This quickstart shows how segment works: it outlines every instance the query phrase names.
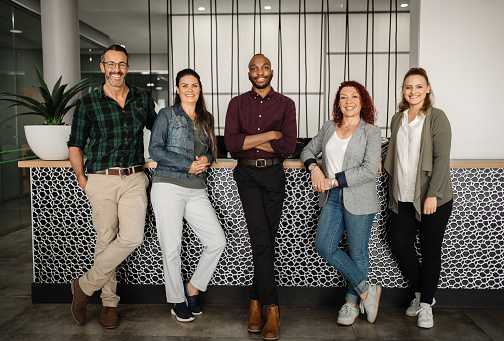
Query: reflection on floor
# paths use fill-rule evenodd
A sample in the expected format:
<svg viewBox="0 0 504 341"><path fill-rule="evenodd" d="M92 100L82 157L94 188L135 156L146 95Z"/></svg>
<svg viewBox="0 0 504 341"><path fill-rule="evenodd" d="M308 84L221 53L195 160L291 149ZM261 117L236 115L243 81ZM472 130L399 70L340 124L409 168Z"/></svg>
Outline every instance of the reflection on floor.
<svg viewBox="0 0 504 341"><path fill-rule="evenodd" d="M0 237L0 340L193 340L259 340L261 336L248 333L246 329L248 310L247 306L211 305L203 306L204 314L197 317L194 322L184 324L177 322L171 314L168 305L119 305L121 324L116 330L105 330L98 322L101 306L94 303L88 307L88 321L85 326L78 326L72 319L69 304L31 304L30 287L32 280L31 228L27 227ZM504 309L434 309L435 325L432 329L421 329L416 326L416 319L408 317L404 314L404 307L381 307L375 324L369 324L362 315L351 327L341 327L335 323L338 307L307 307L281 306L281 336L279 340L445 340L504 340Z"/></svg>
<svg viewBox="0 0 504 341"><path fill-rule="evenodd" d="M20 226L26 226L31 223L30 195L19 199L15 199L6 201L0 203L0 236L16 229Z"/></svg>

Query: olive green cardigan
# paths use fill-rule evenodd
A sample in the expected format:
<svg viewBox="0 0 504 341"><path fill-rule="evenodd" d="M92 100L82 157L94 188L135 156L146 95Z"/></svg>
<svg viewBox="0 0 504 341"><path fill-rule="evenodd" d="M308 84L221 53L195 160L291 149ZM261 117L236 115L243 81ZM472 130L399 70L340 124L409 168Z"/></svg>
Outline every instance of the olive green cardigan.
<svg viewBox="0 0 504 341"><path fill-rule="evenodd" d="M437 197L437 205L438 207L453 199L453 194L450 171L451 128L447 117L442 110L435 108L429 108L426 113L425 120L422 130L420 152L413 204L416 211L415 218L420 222L424 204L426 197ZM391 124L391 135L387 153L385 157L383 166L389 175L389 207L393 212L398 213L398 191L397 168L397 134L402 122L403 112L398 112L392 117Z"/></svg>

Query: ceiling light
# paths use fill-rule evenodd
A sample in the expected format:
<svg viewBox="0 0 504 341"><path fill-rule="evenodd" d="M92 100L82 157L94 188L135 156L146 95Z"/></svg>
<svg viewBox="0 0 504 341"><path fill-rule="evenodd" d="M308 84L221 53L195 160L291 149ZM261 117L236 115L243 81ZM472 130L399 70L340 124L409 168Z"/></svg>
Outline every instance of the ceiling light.
<svg viewBox="0 0 504 341"><path fill-rule="evenodd" d="M155 88L155 89L159 91L162 90L163 90L163 88L159 86Z"/></svg>
<svg viewBox="0 0 504 341"><path fill-rule="evenodd" d="M263 7L265 8L263 9L267 10L270 10L272 7L268 5Z"/></svg>
<svg viewBox="0 0 504 341"><path fill-rule="evenodd" d="M147 83L148 88L149 87L153 87L154 85L154 83Z"/></svg>
<svg viewBox="0 0 504 341"><path fill-rule="evenodd" d="M12 33L16 34L20 34L23 32L20 30L13 29L9 31Z"/></svg>
<svg viewBox="0 0 504 341"><path fill-rule="evenodd" d="M404 7L408 7L408 4L404 3L400 5L400 6L404 8Z"/></svg>
<svg viewBox="0 0 504 341"><path fill-rule="evenodd" d="M198 7L197 9L201 11L204 11L205 9L205 7Z"/></svg>

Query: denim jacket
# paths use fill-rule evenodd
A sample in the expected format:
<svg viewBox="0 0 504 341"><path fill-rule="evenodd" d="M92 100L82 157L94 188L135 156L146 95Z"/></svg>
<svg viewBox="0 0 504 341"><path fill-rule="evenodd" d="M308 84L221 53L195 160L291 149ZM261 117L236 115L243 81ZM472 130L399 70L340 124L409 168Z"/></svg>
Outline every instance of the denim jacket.
<svg viewBox="0 0 504 341"><path fill-rule="evenodd" d="M152 159L158 163L153 176L159 176L183 179L189 179L201 177L206 180L207 172L205 171L197 175L188 173L194 159L194 128L192 120L187 116L181 106L164 108L160 110L153 126L149 147L149 152ZM206 156L211 164L214 160L210 150L210 139L201 131L200 139L206 146L204 153L198 156Z"/></svg>

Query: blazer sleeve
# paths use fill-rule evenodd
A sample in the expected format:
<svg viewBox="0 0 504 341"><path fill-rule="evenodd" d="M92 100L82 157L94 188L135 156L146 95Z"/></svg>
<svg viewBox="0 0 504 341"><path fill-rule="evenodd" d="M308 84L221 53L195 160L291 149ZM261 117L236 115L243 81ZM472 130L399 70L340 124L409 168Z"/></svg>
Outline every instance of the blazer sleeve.
<svg viewBox="0 0 504 341"><path fill-rule="evenodd" d="M427 193L427 197L437 197L441 199L443 198L442 189L443 185L449 181L450 177L450 161L451 139L451 127L448 119L445 113L441 110L439 110L436 115L433 115L431 128L433 148L433 166L431 179Z"/></svg>
<svg viewBox="0 0 504 341"><path fill-rule="evenodd" d="M367 182L376 178L378 171L381 154L381 132L379 128L372 126L365 135L365 142L366 144L365 151L362 163L356 167L348 169L335 175L340 187L349 187L358 185Z"/></svg>
<svg viewBox="0 0 504 341"><path fill-rule="evenodd" d="M316 158L322 151L324 137L326 132L330 127L333 121L327 121L320 130L303 149L300 155L301 160L306 168L307 169L309 165L313 163L317 163Z"/></svg>

